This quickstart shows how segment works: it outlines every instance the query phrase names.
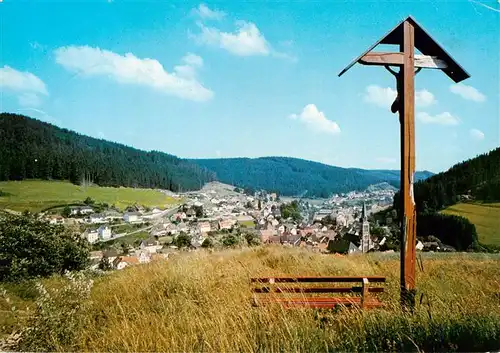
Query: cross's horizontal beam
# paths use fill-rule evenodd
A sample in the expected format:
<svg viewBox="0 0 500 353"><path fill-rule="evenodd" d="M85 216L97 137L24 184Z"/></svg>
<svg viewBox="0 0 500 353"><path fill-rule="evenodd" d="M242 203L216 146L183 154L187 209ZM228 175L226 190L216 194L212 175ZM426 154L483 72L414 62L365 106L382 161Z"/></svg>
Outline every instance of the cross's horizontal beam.
<svg viewBox="0 0 500 353"><path fill-rule="evenodd" d="M369 52L359 59L359 63L366 65L381 65L383 66L388 65L392 65L399 66L403 65L403 53L396 53L374 52Z"/></svg>
<svg viewBox="0 0 500 353"><path fill-rule="evenodd" d="M384 66L388 65L397 66L403 66L403 53L369 52L359 59L359 63L366 65L375 65ZM419 55L414 55L414 67L418 68L441 69L445 69L449 66L444 61L433 56Z"/></svg>
<svg viewBox="0 0 500 353"><path fill-rule="evenodd" d="M444 69L448 68L448 66L445 61L442 60L434 56L420 55L415 55L414 58L414 67L420 68L439 69Z"/></svg>

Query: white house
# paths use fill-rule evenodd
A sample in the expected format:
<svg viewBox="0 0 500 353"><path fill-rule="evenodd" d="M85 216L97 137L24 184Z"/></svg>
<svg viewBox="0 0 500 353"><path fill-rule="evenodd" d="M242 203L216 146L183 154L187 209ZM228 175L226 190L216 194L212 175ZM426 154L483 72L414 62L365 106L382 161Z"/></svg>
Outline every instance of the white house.
<svg viewBox="0 0 500 353"><path fill-rule="evenodd" d="M103 240L108 239L110 239L112 234L111 229L107 226L101 226L100 228L99 226L97 233L98 231L99 238Z"/></svg>
<svg viewBox="0 0 500 353"><path fill-rule="evenodd" d="M76 207L72 207L70 208L71 212L71 215L79 215L77 214L85 215L93 213L93 209L91 207L87 206L80 206Z"/></svg>
<svg viewBox="0 0 500 353"><path fill-rule="evenodd" d="M163 212L158 208L154 207L156 208L153 208L152 213L155 214Z"/></svg>
<svg viewBox="0 0 500 353"><path fill-rule="evenodd" d="M49 222L51 224L64 224L64 218L60 216L55 215L50 217Z"/></svg>
<svg viewBox="0 0 500 353"><path fill-rule="evenodd" d="M99 236L98 232L94 231L90 231L86 233L86 238L88 242L92 244L96 242L99 238Z"/></svg>
<svg viewBox="0 0 500 353"><path fill-rule="evenodd" d="M422 251L424 249L424 245L419 239L418 243L417 241L416 250Z"/></svg>
<svg viewBox="0 0 500 353"><path fill-rule="evenodd" d="M209 222L202 222L198 224L198 228L201 234L202 233L206 233L211 231L211 226Z"/></svg>
<svg viewBox="0 0 500 353"><path fill-rule="evenodd" d="M158 243L154 237L151 237L147 239L142 241L140 245L140 249L146 251L151 254L158 252L156 251L162 248L162 245Z"/></svg>
<svg viewBox="0 0 500 353"><path fill-rule="evenodd" d="M141 220L141 214L137 212L126 212L123 216L124 221L129 223L133 223L140 222Z"/></svg>
<svg viewBox="0 0 500 353"><path fill-rule="evenodd" d="M89 218L90 223L99 224L97 223L102 223L106 222L105 217L105 215L100 213L94 213L96 214L91 214Z"/></svg>
<svg viewBox="0 0 500 353"><path fill-rule="evenodd" d="M227 229L231 229L231 228L234 224L235 223L231 220L227 219L225 220L220 220L218 223L219 228L220 230Z"/></svg>
<svg viewBox="0 0 500 353"><path fill-rule="evenodd" d="M338 214L335 219L337 225L346 226L347 226L347 219L345 215L343 214Z"/></svg>

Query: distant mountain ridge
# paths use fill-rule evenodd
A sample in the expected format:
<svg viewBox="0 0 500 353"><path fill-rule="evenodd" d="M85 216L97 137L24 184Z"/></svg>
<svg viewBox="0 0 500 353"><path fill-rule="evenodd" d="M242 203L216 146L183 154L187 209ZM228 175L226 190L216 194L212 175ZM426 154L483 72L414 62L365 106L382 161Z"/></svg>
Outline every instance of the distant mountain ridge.
<svg viewBox="0 0 500 353"><path fill-rule="evenodd" d="M233 158L227 159L184 159L158 151L144 151L121 144L87 136L18 114L0 113L0 180L46 179L69 180L74 183L91 182L101 186L122 186L169 189L175 192L200 189L206 182L216 180L240 187L276 191L285 196L294 196L307 191L308 197L326 197L334 193L342 193L357 190L364 190L370 185L386 182L397 187L399 183L399 171L389 170L367 170L355 168L342 168L290 157ZM416 176L417 180L425 179L433 173L427 172L418 172Z"/></svg>
<svg viewBox="0 0 500 353"><path fill-rule="evenodd" d="M76 184L89 181L101 186L123 186L168 189L174 191L196 190L202 187L204 183L213 180L213 174L205 169L184 159L158 151L144 151L117 143L94 138L87 136L18 114L0 113L0 180L46 179L69 180Z"/></svg>
<svg viewBox="0 0 500 353"><path fill-rule="evenodd" d="M215 173L217 180L243 188L263 189L277 192L285 196L296 196L307 190L307 196L326 197L336 193L344 193L355 190L365 190L368 186L385 182L395 187L399 187L400 172L396 170L368 170L357 168L343 168L291 157L262 157L258 158L234 158L212 159L191 159L189 160ZM416 172L416 180L422 180L434 175L428 171Z"/></svg>

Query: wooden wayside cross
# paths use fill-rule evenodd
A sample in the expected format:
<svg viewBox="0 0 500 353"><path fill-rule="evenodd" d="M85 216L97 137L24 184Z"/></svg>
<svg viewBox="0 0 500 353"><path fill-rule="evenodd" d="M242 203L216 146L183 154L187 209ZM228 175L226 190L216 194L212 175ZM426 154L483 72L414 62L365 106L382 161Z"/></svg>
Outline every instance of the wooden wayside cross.
<svg viewBox="0 0 500 353"><path fill-rule="evenodd" d="M415 132L414 109L415 98L414 81L415 74L423 68L428 69L440 69L456 83L471 77L433 38L410 16L401 22L386 35L353 61L340 73L339 77L351 68L356 63L367 65L383 66L396 77L397 87L397 97L391 107L393 113L399 112L401 143L401 183L400 187L401 247L401 302L404 307L414 308L415 300L416 226L416 214L413 190L415 167ZM379 44L399 45L399 52L377 52L371 51ZM415 55L415 49L419 50L423 55ZM394 71L391 67L399 67L399 71Z"/></svg>

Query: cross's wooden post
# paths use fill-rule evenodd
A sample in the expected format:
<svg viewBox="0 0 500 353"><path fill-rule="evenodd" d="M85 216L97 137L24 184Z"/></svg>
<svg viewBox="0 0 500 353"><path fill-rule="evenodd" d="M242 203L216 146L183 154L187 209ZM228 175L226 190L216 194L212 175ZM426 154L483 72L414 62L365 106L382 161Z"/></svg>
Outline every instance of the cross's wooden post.
<svg viewBox="0 0 500 353"><path fill-rule="evenodd" d="M400 100L399 115L400 115L401 141L401 176L400 195L401 203L400 207L401 221L401 300L403 305L412 308L414 305L415 289L415 263L416 225L415 204L413 194L413 187L415 167L415 132L414 109L415 96L414 89L414 79L415 75L414 62L414 26L406 20L403 24L403 41L400 45L400 50L403 54L403 65L397 79L402 80L398 86Z"/></svg>
<svg viewBox="0 0 500 353"><path fill-rule="evenodd" d="M404 308L412 309L415 303L416 285L415 275L416 263L416 209L413 189L415 169L415 119L414 115L415 92L414 87L415 73L422 69L439 69L457 83L471 77L410 15L342 70L338 75L341 76L357 63L365 65L383 66L391 72L397 79L397 88L398 96L390 108L393 113L399 112L401 147L401 170L400 203L401 235L401 254L400 258L401 268L401 302ZM371 51L380 44L399 45L399 52L377 52ZM420 51L423 55L415 55L415 48ZM399 72L393 70L391 66L399 67Z"/></svg>

